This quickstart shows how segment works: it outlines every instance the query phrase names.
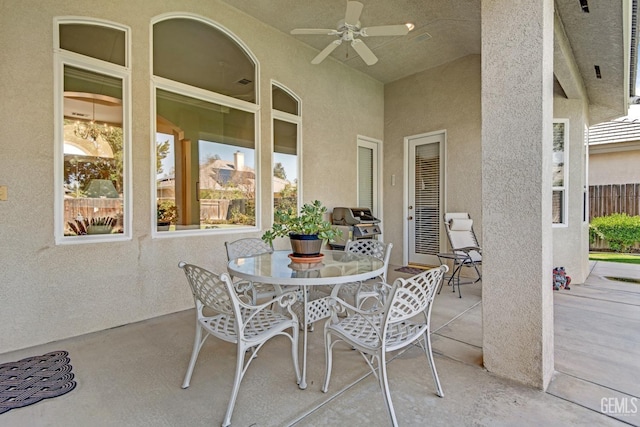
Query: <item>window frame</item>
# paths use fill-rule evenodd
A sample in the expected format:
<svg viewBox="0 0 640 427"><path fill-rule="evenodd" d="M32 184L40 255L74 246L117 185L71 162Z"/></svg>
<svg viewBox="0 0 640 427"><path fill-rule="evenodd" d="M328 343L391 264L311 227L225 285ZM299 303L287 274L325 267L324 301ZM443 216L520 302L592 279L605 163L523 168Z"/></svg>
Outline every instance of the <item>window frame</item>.
<svg viewBox="0 0 640 427"><path fill-rule="evenodd" d="M552 227L559 228L568 227L569 223L568 218L568 192L569 184L568 186L569 174L569 145L570 141L569 134L569 119L553 119L553 124L564 124L563 143L563 186L553 186L553 177L552 180L552 198L554 193L558 191L562 193L561 199L562 203L561 217L562 221L558 222L553 222L553 214L552 217ZM552 155L555 153L552 146ZM553 201L552 203L552 215L553 213ZM554 164L552 159L552 169Z"/></svg>
<svg viewBox="0 0 640 427"><path fill-rule="evenodd" d="M382 209L381 202L382 198L381 191L382 187L381 183L382 177L382 141L360 135L357 136L357 149L358 151L356 155L357 161L358 180L357 181L357 200L358 206L362 205L360 201L360 182L359 178L360 162L359 148L363 148L371 150L372 154L372 167L371 174L372 196L372 214L382 220Z"/></svg>
<svg viewBox="0 0 640 427"><path fill-rule="evenodd" d="M582 190L583 195L582 206L582 225L588 225L590 218L589 183L589 127L584 123L583 136L583 158L584 172Z"/></svg>
<svg viewBox="0 0 640 427"><path fill-rule="evenodd" d="M84 17L55 17L53 21L54 32L54 138L54 236L55 244L81 244L132 240L132 218L131 125L131 92L130 27L109 21ZM101 234L77 236L64 236L64 193L63 189L64 153L64 66L69 66L122 79L122 93L123 171L123 196L122 200L123 212L123 232L115 234ZM101 26L123 31L125 38L125 66L119 65L73 52L60 48L59 27L66 24L79 24Z"/></svg>
<svg viewBox="0 0 640 427"><path fill-rule="evenodd" d="M272 220L275 213L275 207L273 193L273 169L275 165L274 159L275 157L275 120L278 120L294 124L296 125L297 137L296 145L297 167L297 211L302 205L303 196L302 153L302 102L301 98L283 84L273 79L271 81L271 88L276 87L287 94L297 102L297 115L289 113L273 108L273 100L271 107L271 142L270 151L272 160L271 163L270 186L271 190L270 194L271 200Z"/></svg>
<svg viewBox="0 0 640 427"><path fill-rule="evenodd" d="M261 152L260 107L260 65L257 58L244 42L232 32L217 22L194 14L182 13L168 13L157 16L151 20L149 28L150 59L149 64L149 73L151 82L150 89L151 137L149 145L150 153L150 180L151 184L149 220L152 238L163 238L242 233L260 230L261 226ZM223 228L177 230L170 232L159 232L156 226L157 175L156 164L157 108L156 98L158 89L184 96L190 97L247 112L253 114L254 118L255 140L254 156L255 162L255 226L240 226L227 229ZM155 24L169 19L189 19L203 23L212 27L224 34L236 43L253 63L255 68L255 103L250 102L161 77L153 74L153 32Z"/></svg>

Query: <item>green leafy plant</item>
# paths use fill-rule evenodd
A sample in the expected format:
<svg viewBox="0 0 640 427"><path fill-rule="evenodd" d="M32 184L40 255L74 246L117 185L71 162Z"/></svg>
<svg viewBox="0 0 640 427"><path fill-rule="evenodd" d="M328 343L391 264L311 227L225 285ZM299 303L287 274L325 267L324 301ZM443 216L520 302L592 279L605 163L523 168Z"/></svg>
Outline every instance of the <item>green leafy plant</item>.
<svg viewBox="0 0 640 427"><path fill-rule="evenodd" d="M610 252L589 252L589 260L598 261L615 262L619 263L640 264L640 257L636 254L625 254Z"/></svg>
<svg viewBox="0 0 640 427"><path fill-rule="evenodd" d="M164 200L158 202L157 209L157 224L173 224L177 221L178 217L178 210L176 204L171 200Z"/></svg>
<svg viewBox="0 0 640 427"><path fill-rule="evenodd" d="M285 237L291 234L316 235L321 239L333 239L341 233L332 226L330 222L324 219L327 209L320 201L316 200L312 203L304 204L299 214L291 207L286 210L279 210L275 212L275 220L272 228L263 234L262 239L266 242L271 244L276 237Z"/></svg>
<svg viewBox="0 0 640 427"><path fill-rule="evenodd" d="M593 218L589 226L590 239L593 243L597 237L606 241L611 249L617 252L629 252L632 246L640 241L640 216L629 216L623 213L618 213L606 216Z"/></svg>

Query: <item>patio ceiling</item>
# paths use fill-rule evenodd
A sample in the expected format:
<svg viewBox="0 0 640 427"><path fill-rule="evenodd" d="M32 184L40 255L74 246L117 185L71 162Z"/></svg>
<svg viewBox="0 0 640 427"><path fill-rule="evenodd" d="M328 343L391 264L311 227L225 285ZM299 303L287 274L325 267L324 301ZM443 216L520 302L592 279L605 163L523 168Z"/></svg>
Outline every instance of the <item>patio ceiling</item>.
<svg viewBox="0 0 640 427"><path fill-rule="evenodd" d="M626 114L628 98L634 93L635 67L630 68L628 62L630 47L625 41L631 29L630 10L625 9L626 2L602 2L579 0L556 0L556 39L565 41L555 45L556 79L568 98L579 97L585 89L592 113L592 124ZM429 69L468 55L481 53L481 2L477 0L394 0L366 2L360 18L363 27L412 22L416 28L406 36L365 38L366 43L380 60L375 65L367 66L346 42L329 56L386 84L424 70ZM272 0L268 1L242 0L221 0L262 22L288 34L295 28L335 28L338 21L345 17L346 0ZM336 37L323 35L297 35L293 37L319 51L325 48ZM309 62L313 59L315 53L310 53ZM599 66L599 77L595 72ZM575 79L576 71L580 77Z"/></svg>

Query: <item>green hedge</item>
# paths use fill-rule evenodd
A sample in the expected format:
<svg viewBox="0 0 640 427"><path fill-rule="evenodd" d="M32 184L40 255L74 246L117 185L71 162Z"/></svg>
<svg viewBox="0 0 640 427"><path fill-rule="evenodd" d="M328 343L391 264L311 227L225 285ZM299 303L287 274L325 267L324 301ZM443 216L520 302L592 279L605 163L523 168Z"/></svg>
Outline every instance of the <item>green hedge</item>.
<svg viewBox="0 0 640 427"><path fill-rule="evenodd" d="M612 215L601 217L596 217L592 219L589 227L591 241L593 242L596 237L603 239L607 241L611 249L617 252L628 252L632 246L640 241L640 216L629 216L625 214L612 214Z"/></svg>

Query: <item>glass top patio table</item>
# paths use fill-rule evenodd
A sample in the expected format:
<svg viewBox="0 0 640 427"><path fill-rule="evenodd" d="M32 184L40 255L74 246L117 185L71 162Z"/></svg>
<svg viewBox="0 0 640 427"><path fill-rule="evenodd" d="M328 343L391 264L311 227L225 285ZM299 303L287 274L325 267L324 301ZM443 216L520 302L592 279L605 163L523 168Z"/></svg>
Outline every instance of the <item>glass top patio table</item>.
<svg viewBox="0 0 640 427"><path fill-rule="evenodd" d="M303 349L302 372L299 388L304 390L307 386L306 379L307 340L308 326L319 320L329 317L328 296L309 300L309 290L315 285L325 285L329 286L367 280L382 275L384 271L384 262L372 256L331 250L322 251L323 258L315 262L294 262L289 256L292 252L285 250L248 257L243 257L231 260L228 264L228 270L231 275L249 281L277 285L295 285L304 287L301 297L303 312Z"/></svg>
<svg viewBox="0 0 640 427"><path fill-rule="evenodd" d="M384 264L382 260L371 256L337 251L327 250L322 252L323 256L319 262L294 262L289 257L290 251L283 250L253 256L234 259L228 263L228 270L232 275L246 280L277 285L297 285L301 286L324 285L333 285L366 280L381 275L384 271Z"/></svg>

